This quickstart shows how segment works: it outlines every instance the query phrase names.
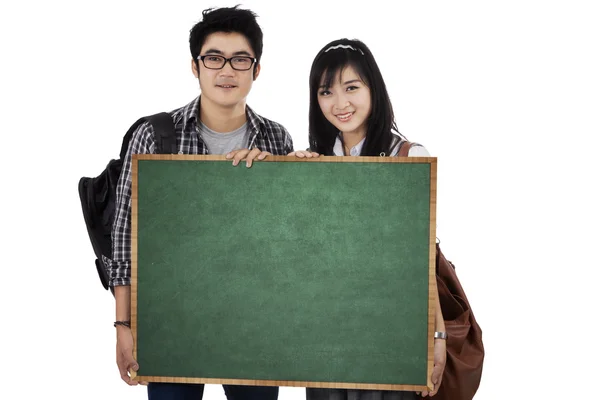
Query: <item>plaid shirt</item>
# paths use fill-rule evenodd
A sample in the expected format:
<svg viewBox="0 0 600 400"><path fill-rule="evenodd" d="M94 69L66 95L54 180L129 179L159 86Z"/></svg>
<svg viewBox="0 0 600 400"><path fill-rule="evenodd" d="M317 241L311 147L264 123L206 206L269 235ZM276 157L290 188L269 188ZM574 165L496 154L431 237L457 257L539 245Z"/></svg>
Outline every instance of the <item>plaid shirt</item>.
<svg viewBox="0 0 600 400"><path fill-rule="evenodd" d="M127 154L124 160L116 191L116 205L115 218L112 231L112 260L104 258L103 260L109 273L111 286L131 285L131 188L132 184L131 167L131 154L155 154L154 130L150 124L144 122L134 133L129 145ZM258 148L276 155L286 155L293 151L292 138L282 125L262 117L246 106L248 129L250 130L248 148ZM197 126L199 113L200 97L196 97L190 104L171 112L175 126L179 154L209 154L207 146L200 137Z"/></svg>

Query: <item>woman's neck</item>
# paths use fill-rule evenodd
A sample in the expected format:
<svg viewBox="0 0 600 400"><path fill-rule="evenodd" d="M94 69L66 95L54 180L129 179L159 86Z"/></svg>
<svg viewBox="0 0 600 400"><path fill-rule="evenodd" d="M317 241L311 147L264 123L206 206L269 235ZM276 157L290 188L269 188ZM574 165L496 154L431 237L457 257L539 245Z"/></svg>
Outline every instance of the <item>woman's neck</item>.
<svg viewBox="0 0 600 400"><path fill-rule="evenodd" d="M342 142L344 149L345 156L350 154L350 150L363 140L366 136L366 132L342 132Z"/></svg>

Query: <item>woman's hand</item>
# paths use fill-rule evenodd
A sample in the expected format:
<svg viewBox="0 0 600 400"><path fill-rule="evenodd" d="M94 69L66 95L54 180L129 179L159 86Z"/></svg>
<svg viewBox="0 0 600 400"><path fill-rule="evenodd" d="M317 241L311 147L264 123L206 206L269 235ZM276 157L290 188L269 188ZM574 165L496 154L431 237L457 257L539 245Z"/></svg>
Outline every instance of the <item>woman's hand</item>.
<svg viewBox="0 0 600 400"><path fill-rule="evenodd" d="M320 154L315 152L305 151L299 150L301 151L295 151L288 154L288 156L294 156L298 158L314 158L319 157Z"/></svg>

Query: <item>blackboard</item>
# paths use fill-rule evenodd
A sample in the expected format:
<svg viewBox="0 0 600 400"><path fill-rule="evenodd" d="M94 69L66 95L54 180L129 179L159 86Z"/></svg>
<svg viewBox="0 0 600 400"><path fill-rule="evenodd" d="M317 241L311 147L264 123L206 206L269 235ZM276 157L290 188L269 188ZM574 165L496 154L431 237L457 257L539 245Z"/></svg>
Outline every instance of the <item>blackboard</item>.
<svg viewBox="0 0 600 400"><path fill-rule="evenodd" d="M247 169L243 163L235 167L224 156L174 155L133 155L132 169L132 329L134 336L134 354L140 366L136 379L145 381L402 390L422 390L431 386L430 377L433 365L435 253L436 158L396 157L321 157L309 160L286 156L271 156Z"/></svg>

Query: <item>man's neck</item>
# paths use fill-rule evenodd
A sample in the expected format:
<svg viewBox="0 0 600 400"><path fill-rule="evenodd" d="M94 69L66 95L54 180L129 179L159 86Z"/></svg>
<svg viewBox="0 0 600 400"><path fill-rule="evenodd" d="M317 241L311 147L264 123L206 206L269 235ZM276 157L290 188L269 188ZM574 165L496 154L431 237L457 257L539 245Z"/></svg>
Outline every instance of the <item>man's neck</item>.
<svg viewBox="0 0 600 400"><path fill-rule="evenodd" d="M239 103L232 107L223 107L201 97L200 100L200 119L204 125L215 132L226 133L231 132L241 127L246 121L246 117L245 102Z"/></svg>

